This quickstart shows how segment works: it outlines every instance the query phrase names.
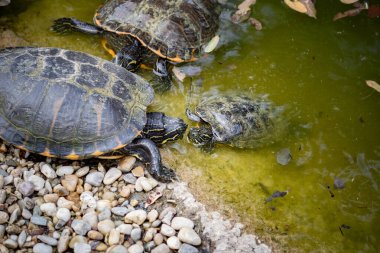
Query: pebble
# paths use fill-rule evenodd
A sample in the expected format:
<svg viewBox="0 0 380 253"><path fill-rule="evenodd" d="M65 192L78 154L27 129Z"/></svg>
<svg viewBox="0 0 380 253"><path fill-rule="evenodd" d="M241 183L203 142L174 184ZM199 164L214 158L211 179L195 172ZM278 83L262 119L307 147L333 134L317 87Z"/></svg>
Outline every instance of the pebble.
<svg viewBox="0 0 380 253"><path fill-rule="evenodd" d="M130 235L133 228L134 227L130 224L122 224L120 225L116 228L120 233L127 235Z"/></svg>
<svg viewBox="0 0 380 253"><path fill-rule="evenodd" d="M187 243L192 245L197 246L201 244L201 239L197 233L192 229L187 227L183 227L185 228L181 228L178 234L178 237L182 242Z"/></svg>
<svg viewBox="0 0 380 253"><path fill-rule="evenodd" d="M122 174L122 171L116 168L110 168L107 172L104 177L103 182L105 185L109 185L116 181Z"/></svg>
<svg viewBox="0 0 380 253"><path fill-rule="evenodd" d="M147 216L147 214L145 210L134 210L130 212L125 216L126 219L131 221L137 224L137 225L141 225L145 220Z"/></svg>
<svg viewBox="0 0 380 253"><path fill-rule="evenodd" d="M171 251L169 247L167 247L169 246L165 244L161 244L159 245L152 250L151 253L170 253Z"/></svg>
<svg viewBox="0 0 380 253"><path fill-rule="evenodd" d="M167 244L170 249L173 249L178 250L180 248L181 244L181 243L178 237L174 236L172 236L167 239Z"/></svg>
<svg viewBox="0 0 380 253"><path fill-rule="evenodd" d="M175 229L175 230L179 230L184 227L193 228L194 228L194 222L191 220L185 217L180 217L176 216L178 217L174 217L171 222L171 227Z"/></svg>
<svg viewBox="0 0 380 253"><path fill-rule="evenodd" d="M97 204L96 207L97 211L101 212L106 209L111 209L112 207L112 205L110 201L108 200L100 200L95 204Z"/></svg>
<svg viewBox="0 0 380 253"><path fill-rule="evenodd" d="M74 236L72 239L71 239L69 243L69 247L73 249L77 243L87 243L87 238L83 236L79 235Z"/></svg>
<svg viewBox="0 0 380 253"><path fill-rule="evenodd" d="M36 225L45 226L47 226L48 221L47 220L47 219L41 216L32 216L30 220L30 222Z"/></svg>
<svg viewBox="0 0 380 253"><path fill-rule="evenodd" d="M121 216L125 216L129 211L129 209L125 207L115 207L111 209L111 212L116 215Z"/></svg>
<svg viewBox="0 0 380 253"><path fill-rule="evenodd" d="M137 179L132 173L128 173L123 176L123 180L127 183L131 184L135 184Z"/></svg>
<svg viewBox="0 0 380 253"><path fill-rule="evenodd" d="M136 161L136 158L132 156L127 156L121 159L120 160L118 165L118 169L122 171L123 172L129 172L132 168Z"/></svg>
<svg viewBox="0 0 380 253"><path fill-rule="evenodd" d="M53 203L44 203L40 205L40 210L44 213L49 216L55 216L57 211L57 208L55 204Z"/></svg>
<svg viewBox="0 0 380 253"><path fill-rule="evenodd" d="M28 220L32 217L32 213L28 210L25 208L24 209L23 207L22 212L21 214L23 218Z"/></svg>
<svg viewBox="0 0 380 253"><path fill-rule="evenodd" d="M143 246L142 246L138 244L135 244L131 246L128 249L128 253L143 253L144 249Z"/></svg>
<svg viewBox="0 0 380 253"><path fill-rule="evenodd" d="M79 169L75 172L75 175L80 178L81 177L85 176L89 171L90 170L89 166L85 166Z"/></svg>
<svg viewBox="0 0 380 253"><path fill-rule="evenodd" d="M115 198L115 193L114 193L110 191L107 191L103 193L102 198L104 200L108 200L112 202Z"/></svg>
<svg viewBox="0 0 380 253"><path fill-rule="evenodd" d="M41 168L41 173L45 175L45 177L50 178L48 179L53 179L57 177L57 176L56 172L52 169L51 165L47 164L43 164Z"/></svg>
<svg viewBox="0 0 380 253"><path fill-rule="evenodd" d="M49 236L43 235L38 235L37 238L38 239L42 242L49 245L53 246L57 246L58 242L55 238Z"/></svg>
<svg viewBox="0 0 380 253"><path fill-rule="evenodd" d="M35 192L36 191L39 191L44 188L45 182L45 180L44 179L40 177L35 175L31 175L28 179L29 182L33 183L34 187Z"/></svg>
<svg viewBox="0 0 380 253"><path fill-rule="evenodd" d="M126 186L123 186L122 190L119 192L119 195L125 198L128 198L129 197L131 192L130 187Z"/></svg>
<svg viewBox="0 0 380 253"><path fill-rule="evenodd" d="M97 187L101 185L104 178L104 174L101 172L95 171L97 172L91 172L88 174L87 175L85 179L85 182L93 186L95 186Z"/></svg>
<svg viewBox="0 0 380 253"><path fill-rule="evenodd" d="M18 243L15 241L11 239L8 239L3 242L4 246L10 249L16 249L18 247Z"/></svg>
<svg viewBox="0 0 380 253"><path fill-rule="evenodd" d="M51 253L53 252L53 248L49 245L42 243L38 243L33 246L33 253Z"/></svg>
<svg viewBox="0 0 380 253"><path fill-rule="evenodd" d="M57 202L57 206L60 208L66 208L70 210L74 204L74 202L72 201L70 201L64 198L65 197L60 197Z"/></svg>
<svg viewBox="0 0 380 253"><path fill-rule="evenodd" d="M75 175L65 175L63 179L61 181L62 186L68 190L70 192L72 192L76 190L76 188L78 181L78 177Z"/></svg>
<svg viewBox="0 0 380 253"><path fill-rule="evenodd" d="M4 224L8 222L9 218L9 217L8 213L1 211L0 212L0 224Z"/></svg>
<svg viewBox="0 0 380 253"><path fill-rule="evenodd" d="M173 236L177 233L176 232L173 228L166 224L162 224L161 226L160 233L163 234L163 235L168 237Z"/></svg>
<svg viewBox="0 0 380 253"><path fill-rule="evenodd" d="M159 244L163 243L164 238L162 234L161 233L157 233L154 237L154 239L153 239L156 245L161 245Z"/></svg>
<svg viewBox="0 0 380 253"><path fill-rule="evenodd" d="M71 224L71 228L72 227L76 234L82 235L86 235L88 231L92 230L91 229L91 225L88 223L82 220L76 219L75 218Z"/></svg>
<svg viewBox="0 0 380 253"><path fill-rule="evenodd" d="M70 239L70 229L66 228L65 228L62 232L60 237L58 241L57 250L59 253L64 252L68 249L68 247Z"/></svg>
<svg viewBox="0 0 380 253"><path fill-rule="evenodd" d="M85 243L76 243L74 246L74 253L91 253L91 246L89 244Z"/></svg>
<svg viewBox="0 0 380 253"><path fill-rule="evenodd" d="M117 229L112 229L110 232L108 239L108 244L110 245L114 245L119 243L120 233Z"/></svg>
<svg viewBox="0 0 380 253"><path fill-rule="evenodd" d="M84 191L86 192L82 192L80 196L80 200L83 202L81 203L86 205L86 207L95 208L97 204L96 201L97 200L93 197L93 193L92 192Z"/></svg>
<svg viewBox="0 0 380 253"><path fill-rule="evenodd" d="M183 243L180 248L178 252L179 253L199 253L198 249L191 245L184 243Z"/></svg>
<svg viewBox="0 0 380 253"><path fill-rule="evenodd" d="M97 229L98 223L98 219L97 214L93 211L86 213L82 218L82 220L88 223L93 229Z"/></svg>
<svg viewBox="0 0 380 253"><path fill-rule="evenodd" d="M116 245L111 247L110 247L108 251L107 249L107 253L128 253L128 252L127 248L121 245Z"/></svg>
<svg viewBox="0 0 380 253"><path fill-rule="evenodd" d="M147 214L147 218L150 223L154 222L157 218L158 216L158 211L154 209L152 210Z"/></svg>
<svg viewBox="0 0 380 253"><path fill-rule="evenodd" d="M21 249L22 247L26 241L27 237L27 234L25 230L23 230L19 235L17 240L18 244L18 245Z"/></svg>
<svg viewBox="0 0 380 253"><path fill-rule="evenodd" d="M26 197L32 195L34 193L35 187L33 183L28 181L27 181L20 183L18 186L18 190L22 195Z"/></svg>
<svg viewBox="0 0 380 253"><path fill-rule="evenodd" d="M59 166L56 171L56 173L57 175L63 177L61 176L73 174L74 170L75 169L71 166Z"/></svg>
<svg viewBox="0 0 380 253"><path fill-rule="evenodd" d="M100 241L103 240L104 236L99 232L95 230L92 230L88 232L87 236L91 239Z"/></svg>
<svg viewBox="0 0 380 253"><path fill-rule="evenodd" d="M59 219L65 221L63 222L68 222L70 220L71 216L70 210L66 208L59 208L57 212L56 213L56 217Z"/></svg>
<svg viewBox="0 0 380 253"><path fill-rule="evenodd" d="M149 229L145 232L144 239L143 237L144 242L148 242L153 240L154 236L156 233L156 229L154 228L147 228Z"/></svg>
<svg viewBox="0 0 380 253"><path fill-rule="evenodd" d="M45 201L45 202L56 203L57 203L57 202L59 198L58 194L54 193L52 194L47 194L43 196L43 197Z"/></svg>
<svg viewBox="0 0 380 253"><path fill-rule="evenodd" d="M136 177L140 177L144 176L144 168L142 166L138 166L136 167L133 169L132 169L131 173Z"/></svg>
<svg viewBox="0 0 380 253"><path fill-rule="evenodd" d="M106 220L111 218L111 213L110 209L106 208L108 209L104 209L101 213L98 214L98 219L99 221Z"/></svg>
<svg viewBox="0 0 380 253"><path fill-rule="evenodd" d="M174 217L177 212L175 208L171 207L167 207L160 213L159 218L164 223L168 225L172 224L171 223L172 218Z"/></svg>
<svg viewBox="0 0 380 253"><path fill-rule="evenodd" d="M142 229L138 227L139 228L136 228L132 229L131 233L131 237L133 240L134 241L139 241L141 239Z"/></svg>
<svg viewBox="0 0 380 253"><path fill-rule="evenodd" d="M106 219L108 220L104 220L99 222L97 228L98 226L98 231L102 233L104 235L108 234L111 230L115 228L115 225L113 221Z"/></svg>

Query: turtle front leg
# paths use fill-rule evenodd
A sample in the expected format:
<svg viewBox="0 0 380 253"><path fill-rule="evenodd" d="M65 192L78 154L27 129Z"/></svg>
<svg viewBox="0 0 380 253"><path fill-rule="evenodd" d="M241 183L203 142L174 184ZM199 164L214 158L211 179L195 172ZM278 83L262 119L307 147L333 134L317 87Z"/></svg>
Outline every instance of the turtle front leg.
<svg viewBox="0 0 380 253"><path fill-rule="evenodd" d="M155 76L151 82L153 87L156 92L160 92L161 93L166 91L169 90L172 85L171 79L168 71L167 60L163 58L158 58L154 67L153 72Z"/></svg>
<svg viewBox="0 0 380 253"><path fill-rule="evenodd" d="M139 67L141 63L141 56L142 48L139 41L135 39L134 38L133 43L132 43L124 47L118 52L117 53L113 60L114 63L123 67L132 72L136 71Z"/></svg>
<svg viewBox="0 0 380 253"><path fill-rule="evenodd" d="M51 28L54 31L61 34L69 32L74 31L90 34L101 34L104 30L96 26L73 18L60 18L55 20L54 20L53 24Z"/></svg>
<svg viewBox="0 0 380 253"><path fill-rule="evenodd" d="M161 162L161 156L159 150L153 141L145 138L135 140L124 148L126 154L134 156L138 159L147 164L147 167L150 174L156 179L163 182L169 182L173 181L176 177L175 172L172 170L163 166Z"/></svg>

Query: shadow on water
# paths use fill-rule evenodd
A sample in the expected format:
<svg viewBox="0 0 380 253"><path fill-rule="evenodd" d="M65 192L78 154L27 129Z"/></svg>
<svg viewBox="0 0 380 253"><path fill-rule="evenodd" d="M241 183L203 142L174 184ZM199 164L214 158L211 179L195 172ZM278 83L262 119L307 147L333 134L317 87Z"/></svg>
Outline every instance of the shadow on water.
<svg viewBox="0 0 380 253"><path fill-rule="evenodd" d="M221 19L224 24L220 35L222 43L216 51L196 62L185 66L201 66L201 73L176 84L171 91L163 95L157 95L152 110L160 109L174 116L185 118L185 108L191 83L201 83L202 92L216 94L236 90L257 94L266 94L276 105L284 105L289 115L289 129L287 134L272 145L248 151L219 145L212 154L204 153L183 140L162 149L166 161L178 169L179 174L187 180L198 197L219 209L223 202L252 230L267 242L278 245L285 252L376 252L380 241L379 183L380 155L380 94L365 85L365 79L380 82L380 19L369 19L365 14L332 22L332 16L348 7L335 0L317 1L318 19L313 19L290 10L279 0L260 1L254 6L252 15L263 23L263 31L256 31L248 24L233 25L229 22L230 10L224 11ZM75 17L90 22L95 10L103 1L72 0L68 1L48 0L31 1L13 0L13 6L0 9L1 21L7 20L6 24L21 37L32 45L61 47L87 52L110 60L100 45L98 37L80 34L58 35L51 32L49 28L53 20L62 16ZM277 152L288 149L292 159L285 166L277 163ZM151 79L151 72L141 71L141 75ZM231 1L232 6L239 1Z"/></svg>

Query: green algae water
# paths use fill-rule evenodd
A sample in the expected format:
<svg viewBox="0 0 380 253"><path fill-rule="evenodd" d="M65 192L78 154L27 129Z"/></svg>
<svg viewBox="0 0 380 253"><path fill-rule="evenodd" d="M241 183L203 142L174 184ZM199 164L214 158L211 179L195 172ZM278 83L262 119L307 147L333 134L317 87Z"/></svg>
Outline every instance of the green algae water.
<svg viewBox="0 0 380 253"><path fill-rule="evenodd" d="M162 95L157 95L153 108L183 118L191 84L202 83L202 91L206 94L224 94L234 90L255 94L265 94L276 104L284 106L289 127L285 135L274 144L254 150L247 150L218 146L212 154L206 154L186 142L186 138L165 148L174 157L175 165L180 171L189 167L199 168L200 174L189 178L195 181L199 180L207 184L205 195L215 196L232 208L250 229L281 252L377 252L380 241L380 94L366 85L365 80L380 81L380 19L369 19L365 13L334 22L332 18L336 13L350 8L335 0L317 1L318 19L313 19L289 9L280 1L268 0L258 2L253 8L253 16L263 23L263 31L256 31L247 23L235 25L228 21L232 6L240 1L230 2L220 19L224 26L220 33L222 44L216 51L196 62L187 65L202 67L201 74L181 83L177 82L171 91ZM60 17L73 17L90 22L97 6L104 2L100 0L38 0L13 0L11 6L0 8L0 20L31 45L61 47L87 52L110 60L101 46L99 37L80 34L57 35L48 30L53 20ZM287 147L291 152L292 160L286 165L280 165L276 160L276 153ZM286 196L265 202L276 191L288 191ZM344 181L344 189L334 189L334 181ZM153 76L147 70L140 73L149 80Z"/></svg>

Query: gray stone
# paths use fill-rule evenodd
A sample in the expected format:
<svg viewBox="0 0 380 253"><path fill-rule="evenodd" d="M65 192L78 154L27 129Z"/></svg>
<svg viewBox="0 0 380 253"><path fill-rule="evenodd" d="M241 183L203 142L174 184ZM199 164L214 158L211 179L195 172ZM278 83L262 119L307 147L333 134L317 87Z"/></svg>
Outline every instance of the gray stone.
<svg viewBox="0 0 380 253"><path fill-rule="evenodd" d="M49 236L43 235L38 235L37 238L38 239L42 242L49 245L53 246L57 246L58 242L55 238Z"/></svg>
<svg viewBox="0 0 380 253"><path fill-rule="evenodd" d="M41 168L41 173L45 175L47 178L52 179L56 178L57 176L56 172L53 170L50 164L43 164Z"/></svg>
<svg viewBox="0 0 380 253"><path fill-rule="evenodd" d="M165 224L162 224L160 231L160 233L168 237L173 236L176 234L176 231L171 227Z"/></svg>
<svg viewBox="0 0 380 253"><path fill-rule="evenodd" d="M3 242L4 246L10 249L16 249L18 246L17 242L11 239L8 239Z"/></svg>
<svg viewBox="0 0 380 253"><path fill-rule="evenodd" d="M131 246L128 249L128 253L143 253L144 249L143 246L142 246L138 244L135 244Z"/></svg>
<svg viewBox="0 0 380 253"><path fill-rule="evenodd" d="M121 216L125 216L129 211L129 209L125 207L115 207L111 209L111 212L116 215Z"/></svg>
<svg viewBox="0 0 380 253"><path fill-rule="evenodd" d="M100 172L96 171L97 172L92 172L87 175L85 179L85 182L93 186L99 186L101 185L104 178L104 174Z"/></svg>
<svg viewBox="0 0 380 253"><path fill-rule="evenodd" d="M38 176L34 175L33 175L28 178L29 183L30 182L33 183L34 187L34 188L35 191L39 191L44 188L45 182L46 181L42 178Z"/></svg>
<svg viewBox="0 0 380 253"><path fill-rule="evenodd" d="M104 220L112 218L111 217L111 211L109 209L105 209L100 213L98 215L98 220L100 221Z"/></svg>
<svg viewBox="0 0 380 253"><path fill-rule="evenodd" d="M117 180L122 174L121 170L120 170L116 168L110 168L105 175L103 181L103 183L107 185L111 184Z"/></svg>
<svg viewBox="0 0 380 253"><path fill-rule="evenodd" d="M18 191L24 196L29 196L33 194L34 192L35 187L33 183L28 181L27 181L20 183L18 186Z"/></svg>
<svg viewBox="0 0 380 253"><path fill-rule="evenodd" d="M32 216L32 214L28 209L24 208L23 207L22 212L21 214L23 218L29 220Z"/></svg>
<svg viewBox="0 0 380 253"><path fill-rule="evenodd" d="M33 249L33 253L51 253L53 252L53 248L49 245L42 243L38 243L34 245Z"/></svg>
<svg viewBox="0 0 380 253"><path fill-rule="evenodd" d="M137 241L141 239L142 229L140 228L136 228L132 229L131 234L131 238L134 240L132 241Z"/></svg>
<svg viewBox="0 0 380 253"><path fill-rule="evenodd" d="M175 208L171 207L167 207L160 213L159 218L162 222L168 225L172 224L171 223L172 218L174 217L177 212Z"/></svg>
<svg viewBox="0 0 380 253"><path fill-rule="evenodd" d="M59 253L64 252L68 249L68 247L70 239L70 229L66 228L62 231L62 232L58 242L57 249L57 250Z"/></svg>
<svg viewBox="0 0 380 253"><path fill-rule="evenodd" d="M57 169L56 174L59 176L69 175L73 173L74 172L74 168L71 166L59 166Z"/></svg>
<svg viewBox="0 0 380 253"><path fill-rule="evenodd" d="M151 253L170 253L171 251L169 247L167 247L169 246L165 244L161 244L159 245L152 250Z"/></svg>
<svg viewBox="0 0 380 253"><path fill-rule="evenodd" d="M18 244L18 245L21 249L22 247L26 241L27 237L27 234L25 230L23 230L19 235L17 240Z"/></svg>
<svg viewBox="0 0 380 253"><path fill-rule="evenodd" d="M0 224L4 224L8 222L9 218L9 216L7 212L0 211Z"/></svg>
<svg viewBox="0 0 380 253"><path fill-rule="evenodd" d="M71 222L71 227L72 227L76 234L82 235L86 235L88 231L92 230L91 229L91 225L88 223L82 220L74 219L72 223Z"/></svg>
<svg viewBox="0 0 380 253"><path fill-rule="evenodd" d="M74 246L74 253L91 253L91 246L89 244L85 243L76 243Z"/></svg>
<svg viewBox="0 0 380 253"><path fill-rule="evenodd" d="M131 184L135 184L137 179L132 173L128 173L123 176L123 180L127 183Z"/></svg>
<svg viewBox="0 0 380 253"><path fill-rule="evenodd" d="M191 220L187 218L183 217L174 217L171 222L171 227L175 229L175 230L179 230L184 227L193 228L194 228L194 222Z"/></svg>
<svg viewBox="0 0 380 253"><path fill-rule="evenodd" d="M48 221L47 220L47 219L41 216L32 216L30 220L30 222L36 225L45 226L47 226Z"/></svg>
<svg viewBox="0 0 380 253"><path fill-rule="evenodd" d="M179 253L199 253L198 249L191 245L184 243L183 243L180 248L178 252Z"/></svg>

